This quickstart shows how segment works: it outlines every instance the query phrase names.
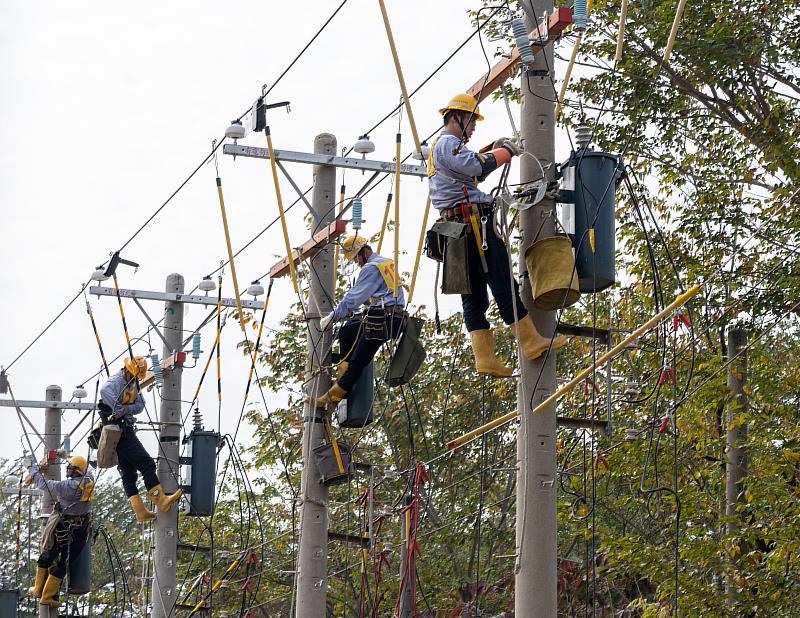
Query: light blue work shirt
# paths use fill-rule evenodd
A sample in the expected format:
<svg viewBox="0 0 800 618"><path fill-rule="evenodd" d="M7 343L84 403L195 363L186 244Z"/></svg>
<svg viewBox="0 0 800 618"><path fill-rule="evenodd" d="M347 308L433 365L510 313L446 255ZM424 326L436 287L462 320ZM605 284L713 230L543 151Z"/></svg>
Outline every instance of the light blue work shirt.
<svg viewBox="0 0 800 618"><path fill-rule="evenodd" d="M465 184L469 202L487 204L493 201L492 196L481 191L477 186L476 178L482 176L482 161L481 156L462 145L459 151L455 155L453 150L459 147L459 137L444 129L436 140L432 154L435 173L429 179L429 192L432 204L436 209L450 208L464 201L465 197L463 188Z"/></svg>
<svg viewBox="0 0 800 618"><path fill-rule="evenodd" d="M332 314L335 320L340 320L355 312L364 304L369 304L369 298L375 298L375 306L384 306L405 305L404 289L398 285L398 295L394 297L393 290L389 289L379 270L374 265L389 259L374 253L367 260L366 264L362 267L355 285L349 290L333 310Z"/></svg>
<svg viewBox="0 0 800 618"><path fill-rule="evenodd" d="M135 378L126 379L126 373L124 369L108 379L100 390L100 397L103 402L110 407L115 418L125 418L132 421L133 416L141 412L146 406L138 384Z"/></svg>
<svg viewBox="0 0 800 618"><path fill-rule="evenodd" d="M63 480L49 480L45 478L36 465L31 465L28 470L34 484L37 488L48 492L59 503L62 513L68 515L85 515L91 511L91 500L81 501L85 489L91 495L92 487L85 487L86 483L93 483L93 475L88 469L86 474L80 477L74 477Z"/></svg>

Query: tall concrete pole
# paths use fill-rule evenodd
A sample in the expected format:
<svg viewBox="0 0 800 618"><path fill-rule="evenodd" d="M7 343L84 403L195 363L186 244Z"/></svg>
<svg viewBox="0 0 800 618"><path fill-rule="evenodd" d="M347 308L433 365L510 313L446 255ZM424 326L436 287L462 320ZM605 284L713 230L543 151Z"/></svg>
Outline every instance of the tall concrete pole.
<svg viewBox="0 0 800 618"><path fill-rule="evenodd" d="M161 394L158 433L159 439L157 472L163 490L170 494L178 490L179 458L181 422L181 396L182 366L176 363L173 369L165 373ZM153 553L152 618L165 618L174 614L173 608L176 601L176 573L178 530L178 503L167 513L158 512L153 529L154 549ZM170 347L163 346L163 358L182 350L183 318L183 303L169 301L165 303L163 334ZM166 281L166 292L184 293L184 278L179 274L170 274Z"/></svg>
<svg viewBox="0 0 800 618"><path fill-rule="evenodd" d="M321 483L321 478L314 459L313 449L324 442L323 410L308 401L303 410L302 474L301 481L300 535L296 592L296 618L317 618L326 616L328 516L328 488ZM309 386L308 395L314 399L330 389L331 381L327 373L319 371L319 366L330 362L331 339L330 329L323 334L318 331L319 318L331 313L333 293L333 246L329 245L326 249L317 253L311 260L308 308L306 379ZM336 168L315 164L312 200L311 225L312 233L322 229L334 219ZM336 155L337 143L335 136L323 132L314 139L314 154Z"/></svg>
<svg viewBox="0 0 800 618"><path fill-rule="evenodd" d="M740 328L731 328L728 333L728 350L729 366L727 384L730 396L726 442L727 459L726 464L726 499L725 512L727 517L726 530L728 534L735 534L739 528L739 519L745 515L737 510L744 502L742 482L747 473L748 458L746 448L748 428L745 423L732 423L737 415L746 413L749 408L749 402L745 387L747 376L747 357L746 353L747 339L747 332ZM734 610L737 599L737 586L728 578L727 583L727 595L730 608ZM747 549L742 541L741 554L745 553ZM735 555L733 559L735 567L737 559Z"/></svg>
<svg viewBox="0 0 800 618"><path fill-rule="evenodd" d="M531 414L531 401L535 406L553 393L556 387L555 353L551 351L546 361L541 358L530 362L520 353L521 377L518 386L518 411L520 420L517 448L518 461L516 515L515 616L529 618L555 618L557 614L557 531L556 508L557 487L556 478L556 404L535 415ZM550 76L527 78L522 74L521 132L527 150L536 157L544 168L548 180L554 180L555 134L554 125L554 91ZM526 250L534 241L554 234L554 200L546 198L536 205L520 213L521 242L519 255L524 256ZM531 310L531 314L538 331L546 337L553 333L555 322L554 313ZM539 167L531 157L522 157L520 161L521 181L536 180L541 174ZM553 72L553 46L546 46L535 57L534 69ZM533 9L533 13L540 18L553 8L553 0L525 0ZM526 277L523 281L522 298L527 308L532 309L531 286ZM526 270L522 260L519 269ZM529 32L534 25L527 22Z"/></svg>
<svg viewBox="0 0 800 618"><path fill-rule="evenodd" d="M43 436L46 451L44 456L47 456L47 452L60 449L62 434L61 409L57 408L45 408L45 428ZM53 501L48 491L44 491L41 500L42 531L47 523L47 518L53 510ZM56 385L47 386L45 400L50 401L62 401L62 389ZM53 462L42 475L49 480L61 480L61 466ZM58 615L58 607L54 608L44 605L39 605L39 618L50 618Z"/></svg>

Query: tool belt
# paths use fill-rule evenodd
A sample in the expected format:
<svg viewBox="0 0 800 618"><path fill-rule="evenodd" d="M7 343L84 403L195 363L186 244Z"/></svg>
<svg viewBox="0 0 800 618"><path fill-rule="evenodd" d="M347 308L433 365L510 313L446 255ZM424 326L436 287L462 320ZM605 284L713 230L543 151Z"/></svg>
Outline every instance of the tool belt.
<svg viewBox="0 0 800 618"><path fill-rule="evenodd" d="M363 314L363 327L365 339L371 341L388 341L390 337L390 327L387 322L387 318L392 317L407 317L407 313L402 305L393 305L388 307L378 306L368 307Z"/></svg>
<svg viewBox="0 0 800 618"><path fill-rule="evenodd" d="M440 209L440 214L441 218L447 221L456 221L463 222L464 216L464 210L468 217L473 206L476 208L478 216L485 216L490 217L493 213L494 207L493 203L461 203L452 207ZM472 229L467 225L466 234L472 234Z"/></svg>
<svg viewBox="0 0 800 618"><path fill-rule="evenodd" d="M91 512L81 515L72 515L62 514L63 522L68 524L74 527L79 527L92 520L92 513Z"/></svg>

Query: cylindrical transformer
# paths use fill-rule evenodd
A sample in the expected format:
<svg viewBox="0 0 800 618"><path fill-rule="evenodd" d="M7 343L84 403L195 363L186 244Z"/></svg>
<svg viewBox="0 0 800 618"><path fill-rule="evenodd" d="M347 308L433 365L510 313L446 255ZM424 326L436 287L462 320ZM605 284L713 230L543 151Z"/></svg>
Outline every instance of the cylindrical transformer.
<svg viewBox="0 0 800 618"><path fill-rule="evenodd" d="M185 482L182 486L185 498L184 505L184 514L190 516L210 516L213 511L215 496L217 449L220 437L216 432L196 429L183 439L187 447L187 455L181 458L181 462L188 468L183 475Z"/></svg>
<svg viewBox="0 0 800 618"><path fill-rule="evenodd" d="M615 197L616 183L622 169L621 156L599 151L593 151L585 148L572 153L568 161L561 166L562 188L559 201L574 204L574 235L570 233L576 253L576 269L581 293L600 292L615 283Z"/></svg>
<svg viewBox="0 0 800 618"><path fill-rule="evenodd" d="M69 564L69 594L73 594L80 595L89 593L91 589L91 573L92 545L94 534L93 528L90 526L84 546L77 559Z"/></svg>
<svg viewBox="0 0 800 618"><path fill-rule="evenodd" d="M4 588L0 588L0 618L14 618L17 616L19 593L18 589L2 587Z"/></svg>
<svg viewBox="0 0 800 618"><path fill-rule="evenodd" d="M374 396L374 360L365 367L353 388L348 394L347 398L341 402L337 410L337 417L340 427L355 428L364 427L373 421L372 411Z"/></svg>

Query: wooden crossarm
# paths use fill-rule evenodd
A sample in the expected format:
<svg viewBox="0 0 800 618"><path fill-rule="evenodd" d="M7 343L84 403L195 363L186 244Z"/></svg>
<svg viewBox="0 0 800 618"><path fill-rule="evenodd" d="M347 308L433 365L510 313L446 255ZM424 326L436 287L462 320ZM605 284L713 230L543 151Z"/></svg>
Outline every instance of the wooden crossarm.
<svg viewBox="0 0 800 618"><path fill-rule="evenodd" d="M309 240L300 247L301 255L297 250L293 250L292 255L295 264L297 264L301 258L307 259L313 256L333 240L345 233L347 224L346 220L337 219L332 222L324 229L318 232ZM289 273L289 260L285 258L274 264L270 269L269 274L271 278L276 278L284 276Z"/></svg>
<svg viewBox="0 0 800 618"><path fill-rule="evenodd" d="M498 88L515 72L520 61L518 49L514 48L510 57L502 60L494 65L489 72L485 74L468 89L467 93L475 97L479 103L486 99ZM557 7L548 19L548 36L547 43L552 43L572 22L571 8L565 7ZM532 50L535 55L541 50L541 46L532 43Z"/></svg>

